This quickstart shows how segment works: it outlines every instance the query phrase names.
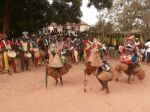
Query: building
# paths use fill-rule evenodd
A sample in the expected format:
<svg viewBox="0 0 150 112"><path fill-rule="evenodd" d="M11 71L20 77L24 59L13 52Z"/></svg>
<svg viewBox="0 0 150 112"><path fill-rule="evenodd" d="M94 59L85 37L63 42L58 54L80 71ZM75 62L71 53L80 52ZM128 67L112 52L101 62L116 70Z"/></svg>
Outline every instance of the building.
<svg viewBox="0 0 150 112"><path fill-rule="evenodd" d="M54 22L49 25L48 27L44 27L42 30L44 31L41 31L45 34L46 34L52 31L58 31L59 32L68 31L68 33L73 33L73 34L78 31L82 32L87 31L89 30L90 26L86 23L82 21L79 21L81 22L77 24L73 23L69 23L68 21L65 25L59 25L55 23Z"/></svg>
<svg viewBox="0 0 150 112"><path fill-rule="evenodd" d="M82 21L79 21L81 22L77 24L73 23L66 23L65 25L65 29L73 31L80 31L81 32L88 31L90 27L88 24Z"/></svg>

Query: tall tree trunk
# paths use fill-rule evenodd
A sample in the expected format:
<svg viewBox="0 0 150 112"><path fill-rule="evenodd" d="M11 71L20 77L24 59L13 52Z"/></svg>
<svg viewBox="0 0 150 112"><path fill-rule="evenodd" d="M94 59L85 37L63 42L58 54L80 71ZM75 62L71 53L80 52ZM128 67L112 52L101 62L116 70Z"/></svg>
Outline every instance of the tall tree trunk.
<svg viewBox="0 0 150 112"><path fill-rule="evenodd" d="M4 12L3 19L3 33L9 32L10 30L10 26L11 12L11 0L5 0Z"/></svg>

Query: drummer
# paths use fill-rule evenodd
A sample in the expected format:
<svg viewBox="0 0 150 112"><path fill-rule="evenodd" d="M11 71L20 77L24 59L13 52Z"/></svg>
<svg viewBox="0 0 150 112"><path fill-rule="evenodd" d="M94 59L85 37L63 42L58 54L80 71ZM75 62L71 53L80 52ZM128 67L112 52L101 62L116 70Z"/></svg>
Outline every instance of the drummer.
<svg viewBox="0 0 150 112"><path fill-rule="evenodd" d="M0 43L0 72L1 74L4 73L4 65L3 62L4 64L3 55L2 43ZM3 38L3 34L0 34L0 42Z"/></svg>
<svg viewBox="0 0 150 112"><path fill-rule="evenodd" d="M17 45L17 40L13 40L12 38L12 48L11 46L12 50L11 55L13 55L9 58L11 59L9 60L14 71L14 73L19 73L17 69L17 59L16 58L18 50ZM15 58L14 56L15 54Z"/></svg>
<svg viewBox="0 0 150 112"><path fill-rule="evenodd" d="M25 57L25 53L29 52L29 43L27 42L27 38L26 38L23 36L21 41L20 41L18 45L20 50L21 66L21 69L23 72L26 66L26 70L30 69L29 68L29 59Z"/></svg>
<svg viewBox="0 0 150 112"><path fill-rule="evenodd" d="M3 37L3 38L1 42L1 46L3 50L4 63L5 69L8 73L10 76L11 74L9 64L8 50L12 49L11 45L12 47L12 44L10 40L8 40L8 36L6 35L4 36Z"/></svg>
<svg viewBox="0 0 150 112"><path fill-rule="evenodd" d="M42 39L43 43L43 49L42 49L46 54L47 55L43 58L44 60L44 64L45 62L45 60L48 59L48 52L49 44L50 44L48 40L48 36L43 36L43 41Z"/></svg>
<svg viewBox="0 0 150 112"><path fill-rule="evenodd" d="M36 38L32 38L34 39L30 40L30 50L32 53L32 60L36 67L38 63L38 59L34 57L34 52L37 50L39 50L38 43L38 41L36 41Z"/></svg>

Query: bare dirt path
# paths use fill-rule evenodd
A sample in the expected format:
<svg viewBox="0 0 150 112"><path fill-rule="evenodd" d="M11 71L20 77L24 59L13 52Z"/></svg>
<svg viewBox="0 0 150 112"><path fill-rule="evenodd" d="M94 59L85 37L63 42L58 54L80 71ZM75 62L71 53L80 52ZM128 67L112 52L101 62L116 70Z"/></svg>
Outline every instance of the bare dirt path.
<svg viewBox="0 0 150 112"><path fill-rule="evenodd" d="M150 70L150 66L144 64L143 67L146 71L146 79L141 82L137 79L130 84L126 83L127 76L122 77L119 82L112 81L109 83L110 91L111 93L106 95L104 91L100 91L101 86L98 82L94 76L88 77L88 82L87 93L84 93L83 91L84 71L83 73L84 66L83 62L78 64L73 64L72 69L68 73L68 74L63 77L64 85L62 88L59 84L56 88L55 82L50 76L48 79L48 88L49 89L45 90L45 67L43 66L37 68L33 67L32 70L26 71L21 73L15 74L11 76L6 74L0 76L0 112L150 112L150 74L149 76ZM110 61L111 65L114 65L118 62L114 60Z"/></svg>

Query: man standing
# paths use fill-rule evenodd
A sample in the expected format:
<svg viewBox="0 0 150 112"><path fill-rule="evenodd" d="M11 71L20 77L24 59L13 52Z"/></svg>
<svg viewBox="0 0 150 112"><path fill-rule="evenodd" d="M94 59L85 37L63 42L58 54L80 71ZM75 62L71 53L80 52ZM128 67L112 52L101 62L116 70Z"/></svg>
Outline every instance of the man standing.
<svg viewBox="0 0 150 112"><path fill-rule="evenodd" d="M8 50L12 49L11 46L12 43L7 39L7 35L5 36L3 36L3 40L1 42L1 46L3 50L4 63L5 69L9 74L10 76L11 74L9 66L8 51Z"/></svg>
<svg viewBox="0 0 150 112"><path fill-rule="evenodd" d="M44 36L43 39L43 49L41 50L45 51L43 53L45 52L46 55L45 56L43 59L43 60L45 64L45 60L48 59L49 56L48 55L49 42L47 38L49 36Z"/></svg>
<svg viewBox="0 0 150 112"><path fill-rule="evenodd" d="M146 54L147 58L147 63L149 63L150 61L150 39L148 39L148 40L145 44L145 45L147 49L146 48L147 56Z"/></svg>
<svg viewBox="0 0 150 112"><path fill-rule="evenodd" d="M20 52L21 64L21 68L23 72L26 66L26 70L30 69L29 68L29 60L26 56L25 58L25 53L28 53L29 47L29 43L28 43L26 38L23 37L21 41L20 40L18 47L19 45Z"/></svg>

